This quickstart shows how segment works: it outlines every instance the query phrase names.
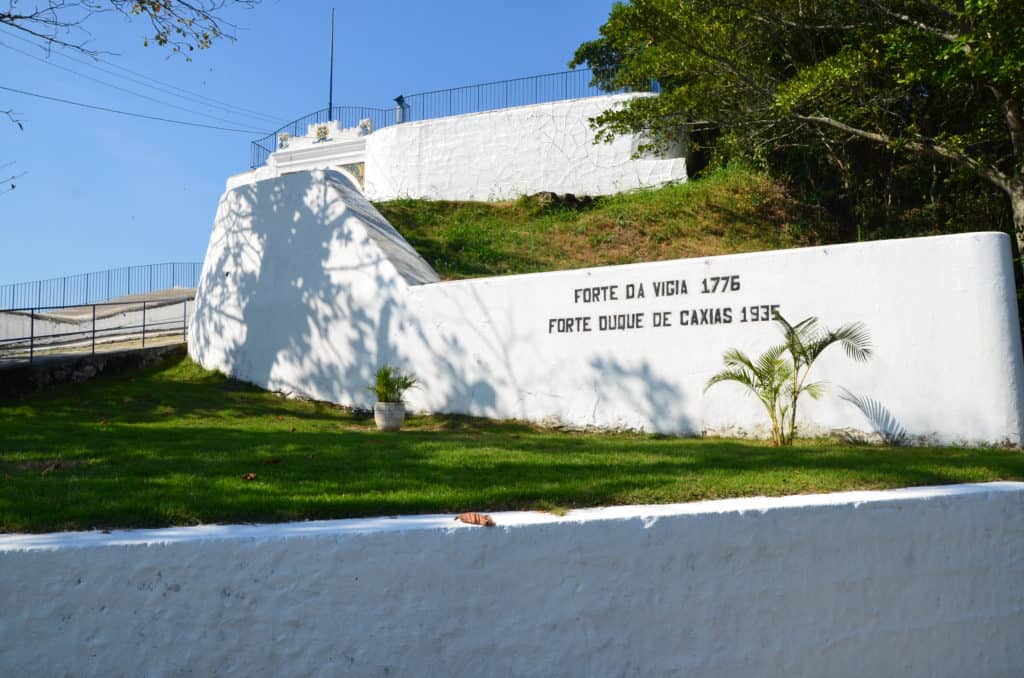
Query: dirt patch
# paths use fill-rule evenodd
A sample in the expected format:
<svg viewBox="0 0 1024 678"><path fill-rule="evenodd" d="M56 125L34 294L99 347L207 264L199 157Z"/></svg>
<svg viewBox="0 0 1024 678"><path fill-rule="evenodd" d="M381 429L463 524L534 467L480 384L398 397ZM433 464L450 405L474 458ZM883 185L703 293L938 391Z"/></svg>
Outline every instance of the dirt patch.
<svg viewBox="0 0 1024 678"><path fill-rule="evenodd" d="M47 460L36 460L17 462L10 462L0 465L0 468L5 472L17 471L18 472L37 472L44 476L53 473L69 470L80 466L84 463L80 460L58 459L49 459Z"/></svg>

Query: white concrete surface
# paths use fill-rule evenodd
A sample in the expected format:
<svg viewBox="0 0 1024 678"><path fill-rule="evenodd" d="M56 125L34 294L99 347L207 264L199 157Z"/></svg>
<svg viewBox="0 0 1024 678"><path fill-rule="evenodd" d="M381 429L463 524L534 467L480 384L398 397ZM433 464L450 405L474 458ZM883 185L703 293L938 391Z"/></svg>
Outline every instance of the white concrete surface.
<svg viewBox="0 0 1024 678"><path fill-rule="evenodd" d="M611 143L596 144L589 119L632 98L654 95L632 93L562 101L392 125L366 134L364 129L341 129L336 122L331 123L328 142L315 142L315 125L310 125L307 137L290 137L288 146L270 155L265 166L229 177L227 190L301 170L332 169L365 162L365 193L369 199L379 201L405 197L452 200L501 200L544 191L582 195L607 195L643 187L652 187L688 178L681 148L663 158L650 154L634 159L642 138L637 135L622 135Z"/></svg>
<svg viewBox="0 0 1024 678"><path fill-rule="evenodd" d="M88 349L92 345L93 329L92 305L36 313L34 318L27 312L0 311L0 358L27 357L31 342L36 351L46 352L64 348L84 347ZM141 338L144 318L147 338L173 334L183 339L186 323L192 315L194 290L179 288L178 302L160 298L160 293L134 296L156 298L147 302L144 314L141 301L127 301L96 306L95 332L97 349L101 349L103 344Z"/></svg>
<svg viewBox="0 0 1024 678"><path fill-rule="evenodd" d="M643 187L651 187L686 179L686 163L683 157L662 158L651 156L633 159L641 139L634 135L623 135L610 144L596 144L589 119L630 99L649 94L622 94L554 102L408 123L382 128L366 138L366 195L372 200L388 200L405 197L452 200L501 200L546 191L584 195L608 195Z"/></svg>
<svg viewBox="0 0 1024 678"><path fill-rule="evenodd" d="M768 435L767 419L759 403L737 386L723 383L704 393L707 379L722 367L721 354L734 346L756 355L780 339L776 324L767 320L773 307L792 321L815 315L828 327L861 320L869 329L876 353L866 365L848 360L837 345L819 360L812 377L829 383L824 399L802 401L799 431L805 434L839 432L873 436L886 429L904 429L915 442L1018 444L1024 439L1024 375L1008 240L1000 233L982 233L800 249L440 283L429 267L343 176L314 171L261 182L225 193L212 235L190 329L189 353L200 363L263 387L357 407L372 407L372 395L366 389L377 367L388 362L413 371L423 383L406 397L413 410L460 413L589 427L638 429L683 434ZM869 406L859 408L840 398L842 386Z"/></svg>
<svg viewBox="0 0 1024 678"><path fill-rule="evenodd" d="M285 675L408 676L787 676L1016 677L1024 663L1024 483L991 484L582 510L560 517L536 513L496 513L497 528L469 527L442 515L249 526L208 526L155 530L0 536L0 597L0 674L43 676Z"/></svg>

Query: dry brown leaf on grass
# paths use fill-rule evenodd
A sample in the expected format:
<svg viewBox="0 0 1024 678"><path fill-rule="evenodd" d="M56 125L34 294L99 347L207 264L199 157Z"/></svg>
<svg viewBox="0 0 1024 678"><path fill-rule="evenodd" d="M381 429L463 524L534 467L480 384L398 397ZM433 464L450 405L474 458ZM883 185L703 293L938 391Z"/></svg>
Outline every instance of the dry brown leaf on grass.
<svg viewBox="0 0 1024 678"><path fill-rule="evenodd" d="M493 519L490 515L471 512L467 512L458 515L454 520L473 525L479 525L487 527L492 527L496 525Z"/></svg>
<svg viewBox="0 0 1024 678"><path fill-rule="evenodd" d="M242 475L241 478L242 479L246 481L252 481L256 479L257 477L255 473L250 472Z"/></svg>

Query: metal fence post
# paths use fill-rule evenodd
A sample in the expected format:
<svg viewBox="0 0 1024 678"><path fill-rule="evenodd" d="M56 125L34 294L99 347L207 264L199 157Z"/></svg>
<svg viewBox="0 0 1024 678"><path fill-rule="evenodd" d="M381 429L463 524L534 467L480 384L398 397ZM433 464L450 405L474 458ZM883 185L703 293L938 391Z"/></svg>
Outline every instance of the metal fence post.
<svg viewBox="0 0 1024 678"><path fill-rule="evenodd" d="M143 313L142 320L142 348L146 347L145 346L146 330L146 303L144 300L142 309Z"/></svg>
<svg viewBox="0 0 1024 678"><path fill-rule="evenodd" d="M184 298L183 303L183 338L187 343L187 306L188 300Z"/></svg>
<svg viewBox="0 0 1024 678"><path fill-rule="evenodd" d="M34 308L30 310L30 345L29 362L32 363L34 356L34 318L35 312Z"/></svg>
<svg viewBox="0 0 1024 678"><path fill-rule="evenodd" d="M404 112L404 95L400 95L394 99L396 106L395 112L396 118L396 123L399 124L403 122L405 117Z"/></svg>
<svg viewBox="0 0 1024 678"><path fill-rule="evenodd" d="M92 306L92 327L91 348L91 352L94 356L95 352L96 328L96 306L94 303Z"/></svg>

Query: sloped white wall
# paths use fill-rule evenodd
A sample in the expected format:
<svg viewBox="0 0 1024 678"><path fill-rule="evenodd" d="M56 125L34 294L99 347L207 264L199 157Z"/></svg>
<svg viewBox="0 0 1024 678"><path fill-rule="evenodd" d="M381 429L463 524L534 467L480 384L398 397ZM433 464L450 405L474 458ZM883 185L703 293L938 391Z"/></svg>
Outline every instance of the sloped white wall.
<svg viewBox="0 0 1024 678"><path fill-rule="evenodd" d="M300 172L236 188L223 195L208 248L189 332L190 353L199 363L264 387L342 403L362 400L377 364L400 360L383 337L397 316L408 283L435 282L439 277L361 194L349 177L340 172Z"/></svg>
<svg viewBox="0 0 1024 678"><path fill-rule="evenodd" d="M538 513L495 513L498 528L471 527L453 522L451 516L420 516L256 526L208 526L145 531L0 536L0 673L7 676L493 676L792 676L942 678L1017 677L1024 662L1024 483L995 484L583 510L560 517Z"/></svg>
<svg viewBox="0 0 1024 678"><path fill-rule="evenodd" d="M825 399L802 403L802 433L905 431L918 442L1020 444L1024 436L1024 373L1007 236L985 233L832 246L439 283L429 267L344 177L330 173L300 173L227 192L223 198L207 256L190 331L189 352L200 363L264 387L354 406L372 407L372 395L365 388L379 364L395 363L418 374L424 387L409 392L407 400L415 410L472 414L588 427L623 428L686 434L767 435L766 417L758 402L729 383L703 392L708 378L720 369L722 352L735 346L755 355L780 339L776 324L767 320L774 308L793 321L816 315L829 327L861 320L870 332L876 352L868 364L851 362L837 345L821 358L813 376L829 383ZM862 401L860 408L840 398L841 386ZM622 323L627 329L601 329L605 322Z"/></svg>
<svg viewBox="0 0 1024 678"><path fill-rule="evenodd" d="M605 195L687 179L686 163L683 157L662 158L651 156L633 160L640 139L627 134L608 144L596 144L589 119L642 94L621 94L556 102L413 122L383 128L366 137L366 195L372 200L389 200L404 197L453 200L501 200L544 191L582 195Z"/></svg>

